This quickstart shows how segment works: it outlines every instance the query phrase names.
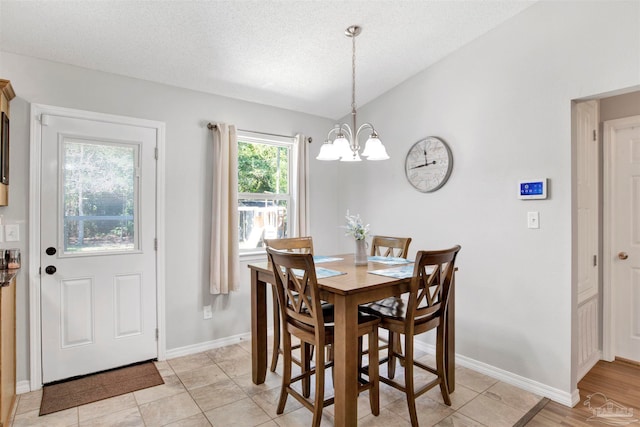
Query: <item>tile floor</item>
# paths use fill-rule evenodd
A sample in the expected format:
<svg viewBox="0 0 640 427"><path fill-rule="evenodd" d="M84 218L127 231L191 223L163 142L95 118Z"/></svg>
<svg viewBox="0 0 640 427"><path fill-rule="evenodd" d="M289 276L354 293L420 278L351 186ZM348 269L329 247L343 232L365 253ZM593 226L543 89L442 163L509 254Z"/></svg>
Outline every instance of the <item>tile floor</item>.
<svg viewBox="0 0 640 427"><path fill-rule="evenodd" d="M289 427L311 425L311 413L292 397L288 399L284 414L276 415L276 408L280 390L282 359L276 373L269 372L263 385L253 385L251 378L250 342L242 343L156 363L166 384L40 417L38 415L42 391L19 395L11 425L15 427L36 426L98 426L102 427L117 426L174 426L187 427L214 426L218 427L237 426ZM438 387L421 396L417 402L420 423L421 427L434 426L487 426L492 427L511 426L539 401L540 397L463 367L457 367L456 372L456 391L451 395L452 407L444 406ZM367 393L363 393L358 400L359 426L410 427L404 394L381 383L381 414L377 417L371 415ZM324 409L322 426L333 426L333 406ZM427 362L432 356L422 355Z"/></svg>

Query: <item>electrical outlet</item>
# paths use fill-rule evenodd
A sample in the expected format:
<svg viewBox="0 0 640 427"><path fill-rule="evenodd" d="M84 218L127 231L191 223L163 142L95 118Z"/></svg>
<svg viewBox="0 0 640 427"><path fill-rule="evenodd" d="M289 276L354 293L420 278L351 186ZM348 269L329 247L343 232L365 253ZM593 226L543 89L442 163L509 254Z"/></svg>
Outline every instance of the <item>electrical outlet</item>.
<svg viewBox="0 0 640 427"><path fill-rule="evenodd" d="M20 240L19 237L19 225L17 224L8 224L4 226L5 230L5 240L8 242L16 242Z"/></svg>
<svg viewBox="0 0 640 427"><path fill-rule="evenodd" d="M203 307L203 318L206 319L211 319L212 317L212 306L210 305L208 305Z"/></svg>

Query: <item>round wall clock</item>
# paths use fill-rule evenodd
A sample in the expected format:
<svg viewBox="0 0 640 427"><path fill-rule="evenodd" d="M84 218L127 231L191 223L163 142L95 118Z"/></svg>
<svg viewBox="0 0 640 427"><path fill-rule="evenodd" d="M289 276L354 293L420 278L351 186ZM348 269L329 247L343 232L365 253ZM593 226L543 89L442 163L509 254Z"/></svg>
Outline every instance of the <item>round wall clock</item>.
<svg viewBox="0 0 640 427"><path fill-rule="evenodd" d="M415 143L409 150L406 156L405 163L405 170L406 176L411 185L419 191L426 193L436 191L445 184L451 173L453 165L453 159L451 151L448 145L442 139L431 136L423 139Z"/></svg>

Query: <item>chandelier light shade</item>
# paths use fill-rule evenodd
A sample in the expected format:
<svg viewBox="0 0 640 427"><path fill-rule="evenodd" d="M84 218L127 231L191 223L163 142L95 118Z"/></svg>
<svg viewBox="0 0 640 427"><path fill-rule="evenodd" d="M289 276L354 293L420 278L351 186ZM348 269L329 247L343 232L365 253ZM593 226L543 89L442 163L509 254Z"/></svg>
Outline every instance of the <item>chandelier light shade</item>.
<svg viewBox="0 0 640 427"><path fill-rule="evenodd" d="M355 39L362 31L361 27L353 25L344 30L346 36L352 38L352 102L351 106L352 126L346 123L337 124L328 132L326 140L322 145L319 153L316 159L325 161L338 160L346 162L356 162L361 161L361 157L373 161L390 159L384 146L380 140L374 127L369 123L364 123L358 128L356 124L355 78L356 74L355 67L356 56ZM368 138L365 143L364 150L360 153L360 137L368 133Z"/></svg>

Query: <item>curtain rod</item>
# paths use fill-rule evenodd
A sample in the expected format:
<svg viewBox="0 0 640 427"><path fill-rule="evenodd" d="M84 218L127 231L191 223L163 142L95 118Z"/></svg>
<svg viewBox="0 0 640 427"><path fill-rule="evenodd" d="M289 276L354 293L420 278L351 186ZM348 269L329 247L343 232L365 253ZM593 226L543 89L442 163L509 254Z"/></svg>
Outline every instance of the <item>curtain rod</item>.
<svg viewBox="0 0 640 427"><path fill-rule="evenodd" d="M263 135L265 135L278 137L291 138L295 136L287 135L283 135L270 133L260 132L248 130L241 129L237 129L238 131L255 133ZM210 130L216 129L218 124L210 122L207 124L207 128ZM305 138L307 139L308 143L312 143L312 138L310 137Z"/></svg>

